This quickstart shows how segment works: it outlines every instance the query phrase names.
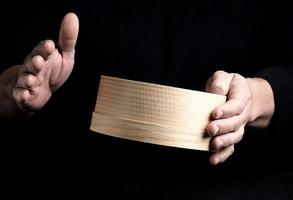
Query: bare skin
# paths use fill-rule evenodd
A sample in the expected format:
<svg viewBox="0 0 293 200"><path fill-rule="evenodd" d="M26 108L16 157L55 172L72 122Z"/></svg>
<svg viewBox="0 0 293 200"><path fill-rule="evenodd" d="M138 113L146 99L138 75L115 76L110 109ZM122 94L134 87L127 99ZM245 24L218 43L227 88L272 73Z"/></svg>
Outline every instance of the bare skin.
<svg viewBox="0 0 293 200"><path fill-rule="evenodd" d="M59 42L60 50L57 49L55 43L51 40L46 40L39 43L27 57L22 65L17 65L10 68L0 75L0 95L1 99L0 106L0 118L14 118L28 116L33 113L33 112L42 108L50 98L54 91L56 91L68 78L73 69L74 63L75 45L78 37L79 23L77 16L72 13L68 13L64 18L61 25L59 36Z"/></svg>
<svg viewBox="0 0 293 200"><path fill-rule="evenodd" d="M208 133L213 137L211 144L212 148L216 151L210 156L210 162L212 165L216 165L225 161L233 154L235 145L242 140L245 131L244 130L246 125L258 128L266 128L270 124L275 108L273 91L270 85L266 80L259 78L245 78L239 74L229 73L222 71L217 71L207 82L206 87L206 91L223 95L227 95L227 102L215 109L212 114L214 120L208 124L207 129Z"/></svg>

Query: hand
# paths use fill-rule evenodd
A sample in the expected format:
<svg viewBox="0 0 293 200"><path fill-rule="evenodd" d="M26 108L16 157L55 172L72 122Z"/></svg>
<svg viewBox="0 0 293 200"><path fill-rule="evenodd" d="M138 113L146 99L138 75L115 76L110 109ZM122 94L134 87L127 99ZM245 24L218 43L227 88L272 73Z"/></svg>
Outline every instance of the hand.
<svg viewBox="0 0 293 200"><path fill-rule="evenodd" d="M248 122L253 120L255 120L251 118L252 102L252 92L248 83L247 79L238 74L232 73L227 73L223 71L217 71L211 76L207 82L206 87L206 91L227 96L227 102L214 109L212 116L214 120L209 123L207 127L207 131L213 138L211 142L211 148L216 151L210 156L210 162L213 166L223 162L234 153L234 147L236 143L240 142L243 137L244 133L244 128Z"/></svg>
<svg viewBox="0 0 293 200"><path fill-rule="evenodd" d="M78 35L79 25L78 19L76 15L72 13L68 13L64 18L62 22L59 34L59 42L60 50L57 49L55 43L51 40L46 40L40 43L33 50L27 57L22 65L18 66L18 74L16 83L12 90L12 96L20 109L27 112L31 112L42 108L49 99L54 91L62 85L68 78L73 69L74 63L75 47Z"/></svg>

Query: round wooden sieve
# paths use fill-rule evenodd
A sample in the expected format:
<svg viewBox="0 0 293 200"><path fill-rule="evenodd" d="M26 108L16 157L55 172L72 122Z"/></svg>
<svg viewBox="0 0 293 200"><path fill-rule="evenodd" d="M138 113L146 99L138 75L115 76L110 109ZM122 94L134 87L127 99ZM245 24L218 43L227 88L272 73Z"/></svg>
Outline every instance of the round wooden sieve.
<svg viewBox="0 0 293 200"><path fill-rule="evenodd" d="M92 116L91 126L91 130L100 133L121 138L161 145L200 150L209 150L210 137L206 134L206 127L211 117L212 110L226 101L226 97L219 95L203 92L148 83L106 76L101 76L98 94L96 102L96 106Z"/></svg>

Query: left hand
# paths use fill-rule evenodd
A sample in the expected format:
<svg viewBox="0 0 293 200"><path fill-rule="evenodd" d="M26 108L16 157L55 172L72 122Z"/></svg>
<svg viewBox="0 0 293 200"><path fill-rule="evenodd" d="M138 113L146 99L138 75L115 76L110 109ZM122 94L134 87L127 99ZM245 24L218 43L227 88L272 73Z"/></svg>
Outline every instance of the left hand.
<svg viewBox="0 0 293 200"><path fill-rule="evenodd" d="M211 143L211 147L214 151L209 160L212 165L216 165L225 161L232 155L234 151L234 147L236 143L240 142L243 137L244 133L244 129L246 125L250 120L251 109L252 105L252 93L246 78L238 74L234 73L229 73L222 71L217 71L210 77L206 84L206 92L214 93L223 95L227 96L227 101L213 110L212 115L214 120L209 123L207 127L207 131L209 135L213 137Z"/></svg>

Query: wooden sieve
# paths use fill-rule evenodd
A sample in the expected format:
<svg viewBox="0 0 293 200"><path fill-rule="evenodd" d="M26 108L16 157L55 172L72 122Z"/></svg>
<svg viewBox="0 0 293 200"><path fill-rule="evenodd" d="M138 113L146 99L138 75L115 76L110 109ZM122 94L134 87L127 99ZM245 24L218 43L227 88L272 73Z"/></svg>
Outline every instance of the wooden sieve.
<svg viewBox="0 0 293 200"><path fill-rule="evenodd" d="M225 96L203 92L161 85L118 78L106 76L101 76L95 109L92 116L91 126L91 130L100 133L111 136L137 141L168 146L208 151L211 137L206 134L206 127L211 117L211 113L214 108L224 103L227 100Z"/></svg>

